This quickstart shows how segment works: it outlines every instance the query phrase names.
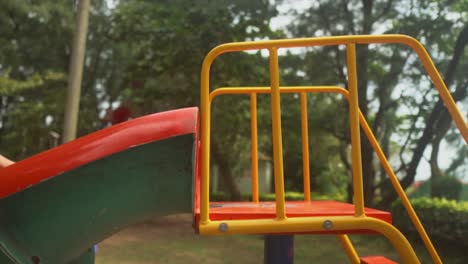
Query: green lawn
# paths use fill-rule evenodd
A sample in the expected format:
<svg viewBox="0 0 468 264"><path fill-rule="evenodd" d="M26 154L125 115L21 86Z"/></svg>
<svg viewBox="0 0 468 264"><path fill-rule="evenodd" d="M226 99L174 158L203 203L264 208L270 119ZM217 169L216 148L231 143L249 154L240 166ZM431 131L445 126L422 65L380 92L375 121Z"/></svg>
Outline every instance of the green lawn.
<svg viewBox="0 0 468 264"><path fill-rule="evenodd" d="M131 227L113 236L100 244L96 263L101 264L113 263L134 264L161 263L191 263L195 264L200 263L212 264L219 263L263 263L263 242L261 236L219 236L203 237L194 234L191 226L190 215L178 215L158 219L142 224ZM347 257L341 249L338 239L334 236L296 235L295 240L295 263L347 263ZM397 261L397 256L390 244L380 236L369 235L367 236L355 236L351 237L360 255L384 255ZM444 257L445 263L467 263L453 255L448 259ZM422 263L432 263L425 252L421 258ZM423 248L417 245L416 249L419 253L424 252Z"/></svg>

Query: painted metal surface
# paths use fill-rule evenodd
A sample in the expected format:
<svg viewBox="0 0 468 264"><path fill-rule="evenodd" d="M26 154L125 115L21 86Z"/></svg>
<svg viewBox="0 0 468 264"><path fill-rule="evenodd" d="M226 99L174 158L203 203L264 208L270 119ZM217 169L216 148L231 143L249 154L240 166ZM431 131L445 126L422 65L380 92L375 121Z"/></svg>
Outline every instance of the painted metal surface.
<svg viewBox="0 0 468 264"><path fill-rule="evenodd" d="M286 221L279 221L275 219L236 220L212 221L199 227L202 234L259 234L293 234L307 232L317 233L324 232L333 232L338 233L365 229L380 233L388 239L401 257L402 263L416 264L420 262L408 240L392 225L384 221L371 217L364 216L360 217L350 216L320 216L316 217L291 217ZM226 228L223 232L219 228L222 223ZM325 223L331 223L331 225L325 225Z"/></svg>
<svg viewBox="0 0 468 264"><path fill-rule="evenodd" d="M0 198L3 198L57 175L120 151L142 144L164 139L180 135L197 133L198 127L198 109L194 107L164 112L142 117L101 130L60 146L38 154L27 159L18 162L10 166L0 170Z"/></svg>
<svg viewBox="0 0 468 264"><path fill-rule="evenodd" d="M359 118L359 109L358 96L357 77L356 54L356 47L354 43L349 43L346 48L348 79L349 101L349 116L350 128L351 142L352 176L354 198L355 210L355 215L358 217L364 215L364 203L363 180L362 172L361 149L360 137Z"/></svg>
<svg viewBox="0 0 468 264"><path fill-rule="evenodd" d="M416 39L402 35L362 35L360 36L342 36L261 41L223 44L215 48L207 54L203 63L201 74L201 158L200 169L201 173L200 222L199 229L201 233L208 233L219 234L219 230L207 227L216 225L210 217L209 186L210 162L210 125L211 101L219 90L216 89L210 93L210 71L211 65L218 56L225 53L264 49L269 51L270 57L270 86L264 92L262 88L246 92L250 88L244 87L228 88L236 91L231 93L245 93L249 94L265 92L271 94L273 159L274 165L276 204L276 222L264 222L267 230L274 230L281 221L286 227L290 224L286 218L284 197L281 131L281 110L279 97L282 89L279 82L278 49L284 48L339 45L347 45L348 86L350 91L347 97L350 103L350 107L353 171L353 186L355 197L356 220L368 218L364 216L364 206L359 132L359 125L367 129L365 132L389 176L394 187L401 198L411 218L422 238L435 263L442 263L431 242L410 204L390 166L368 126L358 109L357 82L357 72L355 50L355 46L361 44L382 44L386 43L401 44L411 47L419 57L466 142L468 142L468 125L453 100L450 93L424 47ZM243 233L254 232L255 223L248 224L248 220L243 220L236 230ZM378 226L379 232L386 232L387 226ZM303 229L298 231L307 232L307 225L302 225ZM401 239L398 235L393 239ZM311 217L308 221L314 221ZM346 217L346 221L352 221ZM300 87L302 91L307 90ZM230 93L224 90L225 94Z"/></svg>
<svg viewBox="0 0 468 264"><path fill-rule="evenodd" d="M94 264L95 262L95 257L96 253L95 249L97 248L97 245L94 246L86 250L82 255L75 259L69 262L69 264ZM45 263L40 261L39 262L38 264ZM37 260L40 260L38 257Z"/></svg>
<svg viewBox="0 0 468 264"><path fill-rule="evenodd" d="M211 106L209 102L210 94L210 71L211 65L217 57L224 53L265 49L269 50L273 57L276 52L271 52L280 48L302 47L335 45L385 43L403 44L409 46L416 52L436 87L445 104L466 142L468 142L468 126L462 115L453 100L450 93L424 47L416 39L403 35L388 35L375 35L343 36L291 39L249 42L229 43L218 46L208 53L203 63L201 73L201 139L202 143L201 158L201 173L203 179L201 183L202 222L209 222L209 174L210 110ZM270 71L275 76L278 69L271 66L276 64L270 62ZM280 111L278 104L271 104L276 105L274 111ZM276 195L281 197L281 192ZM274 76L270 78L278 78Z"/></svg>
<svg viewBox="0 0 468 264"><path fill-rule="evenodd" d="M214 221L233 220L266 219L271 219L276 217L275 206L275 202L210 202L210 219ZM354 205L342 202L332 201L289 201L285 203L286 217L305 217L328 216L353 216L355 211ZM391 214L388 212L378 210L370 208L365 208L366 216L373 217L379 219L388 223L392 223ZM195 209L197 220L199 217L199 208Z"/></svg>
<svg viewBox="0 0 468 264"><path fill-rule="evenodd" d="M392 184L407 211L410 218L421 238L430 252L433 259L437 259L438 257L437 253L427 233L417 215L399 181L383 151L380 147L375 136L369 126L362 113L359 113L359 124L369 140ZM349 93L345 88L334 86L284 86L280 88L281 93L315 93L319 92L338 93L344 96L349 102ZM234 87L228 88L222 87L224 88L219 88L210 93L210 102L216 98L217 96L229 94L249 94L254 92L258 94L267 94L271 91L269 87Z"/></svg>
<svg viewBox="0 0 468 264"><path fill-rule="evenodd" d="M143 221L159 215L179 213L190 213L192 209L192 195L194 140L193 133L137 146L106 157L69 171L0 200L0 224L1 250L23 263L29 263L35 257L40 259L42 263L67 263L83 254L88 248L114 233L131 224Z"/></svg>
<svg viewBox="0 0 468 264"><path fill-rule="evenodd" d="M259 195L258 162L258 142L257 119L257 97L255 93L251 93L250 98L251 130L251 159L252 189L252 200L255 202L259 202Z"/></svg>
<svg viewBox="0 0 468 264"><path fill-rule="evenodd" d="M363 257L360 259L362 264L396 264L398 263L394 261L386 258L382 256L370 256L368 257Z"/></svg>
<svg viewBox="0 0 468 264"><path fill-rule="evenodd" d="M311 191L310 186L310 168L309 159L310 161L309 152L309 139L308 120L307 97L307 93L301 91L300 95L300 99L301 121L301 130L302 146L303 168L303 185L304 201L310 201L311 199L310 195ZM280 91L281 93L281 86Z"/></svg>
<svg viewBox="0 0 468 264"><path fill-rule="evenodd" d="M8 256L17 263L92 263L89 247L127 226L156 216L177 213L191 213L193 206L193 175L197 167L196 155L198 151L197 128L197 108L191 108L157 114L144 118L137 119L92 134L16 164L16 169L4 169L1 176L11 177L7 172L21 171L16 177L24 177L30 180L28 186L15 193L8 193L16 186L2 187L4 198L0 199L0 249L2 253L0 260ZM3 185L11 180L4 181L0 178Z"/></svg>
<svg viewBox="0 0 468 264"><path fill-rule="evenodd" d="M272 134L273 156L275 198L276 200L276 220L286 220L285 205L284 173L283 162L282 132L281 119L280 93L279 72L278 50L277 47L268 48L270 57L269 63L270 67L271 103ZM204 144L203 140L201 144Z"/></svg>

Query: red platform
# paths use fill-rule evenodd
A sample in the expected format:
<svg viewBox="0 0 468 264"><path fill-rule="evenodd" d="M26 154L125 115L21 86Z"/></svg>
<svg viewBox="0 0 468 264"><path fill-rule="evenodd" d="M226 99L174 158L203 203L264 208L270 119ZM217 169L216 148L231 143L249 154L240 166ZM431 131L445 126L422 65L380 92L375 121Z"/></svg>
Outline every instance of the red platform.
<svg viewBox="0 0 468 264"><path fill-rule="evenodd" d="M275 207L275 202L261 202L257 203L251 202L210 202L210 220L236 220L259 219L265 219L274 218L276 214ZM354 215L354 205L346 203L334 201L313 201L309 202L301 201L288 201L286 204L286 216L291 217L329 216L350 216ZM374 217L382 220L391 223L391 213L368 208L366 208L365 212L367 216Z"/></svg>
<svg viewBox="0 0 468 264"><path fill-rule="evenodd" d="M276 214L275 207L275 202L261 202L257 203L251 202L210 202L210 220L241 220L264 219L270 219L275 218ZM301 201L288 201L286 204L286 213L287 217L301 217L334 216L354 216L354 205L346 203L334 201L313 201L309 202ZM391 213L369 208L365 208L365 213L367 216L376 218L392 224ZM199 207L197 202L195 210L195 219L198 226L200 212Z"/></svg>

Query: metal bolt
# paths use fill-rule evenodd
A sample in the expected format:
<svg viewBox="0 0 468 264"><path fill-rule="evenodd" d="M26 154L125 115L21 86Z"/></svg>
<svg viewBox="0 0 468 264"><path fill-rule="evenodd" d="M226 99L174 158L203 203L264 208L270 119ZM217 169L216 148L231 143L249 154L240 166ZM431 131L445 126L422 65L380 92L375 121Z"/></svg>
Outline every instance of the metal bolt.
<svg viewBox="0 0 468 264"><path fill-rule="evenodd" d="M227 232L228 230L228 225L226 223L222 223L218 226L220 227L218 228L220 232Z"/></svg>
<svg viewBox="0 0 468 264"><path fill-rule="evenodd" d="M327 230L329 230L333 228L333 224L331 220L325 220L323 223L323 228Z"/></svg>

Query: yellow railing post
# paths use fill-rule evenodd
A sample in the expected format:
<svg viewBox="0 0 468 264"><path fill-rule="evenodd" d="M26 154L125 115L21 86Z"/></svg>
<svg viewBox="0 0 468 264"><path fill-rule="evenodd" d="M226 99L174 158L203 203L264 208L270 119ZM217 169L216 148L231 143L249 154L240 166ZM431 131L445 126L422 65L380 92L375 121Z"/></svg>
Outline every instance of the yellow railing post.
<svg viewBox="0 0 468 264"><path fill-rule="evenodd" d="M310 192L310 179L309 156L309 145L308 124L307 101L307 93L301 91L300 95L301 119L302 147L303 163L303 173L304 195L304 201L311 201Z"/></svg>
<svg viewBox="0 0 468 264"><path fill-rule="evenodd" d="M368 138L390 179L395 189L407 211L412 221L425 244L435 264L436 263L442 263L442 262L425 230L411 205L411 204L392 169L385 155L381 149L367 122L361 112L359 115L359 120L362 128ZM334 86L316 86L314 87L300 86L294 87L280 87L280 93L302 93L315 92L338 93L343 95L350 103L350 97L349 92L343 88ZM219 88L212 92L209 98L210 102L216 97L220 95L233 94L249 94L253 93L262 94L267 94L271 93L271 87L232 87L230 88Z"/></svg>
<svg viewBox="0 0 468 264"><path fill-rule="evenodd" d="M362 173L361 150L359 122L359 115L358 94L357 79L356 56L356 48L355 44L351 43L347 45L347 58L348 80L348 86L350 98L350 128L351 134L352 156L353 183L355 211L356 216L360 216L364 215L364 205L363 184Z"/></svg>
<svg viewBox="0 0 468 264"><path fill-rule="evenodd" d="M276 216L278 220L282 220L286 219L285 205L284 182L283 160L282 141L281 116L280 98L279 75L279 66L277 48L273 47L269 49L270 57L269 62L270 74L271 96L272 129L273 152L274 166L275 193L276 199Z"/></svg>
<svg viewBox="0 0 468 264"><path fill-rule="evenodd" d="M251 93L250 98L250 102L251 124L251 162L252 184L252 200L255 202L259 202L259 190L258 167L258 143L257 120L257 98L256 93Z"/></svg>
<svg viewBox="0 0 468 264"><path fill-rule="evenodd" d="M209 88L209 78L211 64L215 57L212 53L209 53L203 62L201 73L201 87L200 91L201 101L200 135L201 146L200 169L201 178L200 187L200 224L205 224L209 223L209 194L210 172L210 140L211 106Z"/></svg>
<svg viewBox="0 0 468 264"><path fill-rule="evenodd" d="M356 68L355 44L386 43L403 44L412 48L418 55L439 93L466 142L468 142L468 124L456 105L450 93L424 47L416 39L403 35L363 35L359 36L343 36L261 41L223 44L210 51L203 62L201 78L201 164L200 233L214 233L225 232L218 230L217 221L210 222L209 213L210 115L210 103L215 96L220 94L263 93L271 93L272 120L275 180L276 206L277 219L263 222L257 220L235 221L227 221L223 224L235 223L240 224L237 229L229 229L228 233L255 232L265 233L284 232L305 232L313 230L320 230L318 221L315 229L308 225L318 219L309 217L306 221L295 222L300 219L281 221L276 221L286 219L285 209L283 164L281 130L280 92L297 93L313 91L318 92L338 92L349 98L350 104L350 126L352 142L354 202L356 216L363 216L364 210L362 167L360 152L360 133L357 118L359 113ZM315 46L328 46L331 45L347 45L347 59L349 82L349 92L339 87L289 87L279 88L278 48L308 47ZM224 53L236 52L248 50L259 50L267 48L270 52L270 87L237 87L233 89L218 89L209 94L209 74L211 65L215 58ZM401 186L368 126L365 120L361 115L361 123L367 136L371 135L370 140L390 177L391 181L428 249L435 263L441 263L440 259ZM405 247L412 248L406 243L397 242L393 239L394 244L406 257L409 263L418 263L411 249L404 254ZM367 217L354 217L344 222L350 223L356 220L356 225L351 228L360 230L366 221ZM281 229L284 224L288 229ZM389 235L391 240L394 235Z"/></svg>
<svg viewBox="0 0 468 264"><path fill-rule="evenodd" d="M343 234L339 234L338 237L342 246L346 253L349 259L352 264L358 264L360 263L360 259L358 254L355 249L348 235Z"/></svg>

